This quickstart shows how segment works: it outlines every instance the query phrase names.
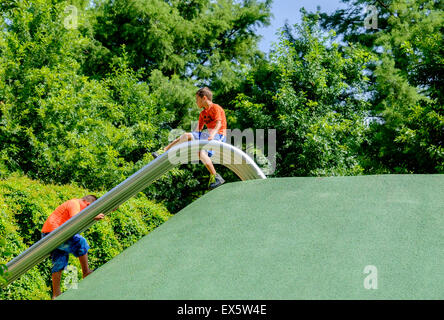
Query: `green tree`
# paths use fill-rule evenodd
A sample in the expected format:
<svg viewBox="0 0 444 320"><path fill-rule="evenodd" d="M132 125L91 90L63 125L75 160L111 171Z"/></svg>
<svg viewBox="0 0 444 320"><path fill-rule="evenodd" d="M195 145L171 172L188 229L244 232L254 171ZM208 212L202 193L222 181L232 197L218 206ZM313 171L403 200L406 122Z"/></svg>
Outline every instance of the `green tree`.
<svg viewBox="0 0 444 320"><path fill-rule="evenodd" d="M356 1L343 1L351 4L347 10L339 10L332 15L322 14L323 28L334 28L347 41L362 44L377 57L369 67L371 71L369 75L372 85L369 91L372 107L371 114L382 118L382 123L373 123L366 147L367 155L364 166L369 173L387 172L402 173L442 173L444 166L444 111L443 88L444 82L443 27L444 23L443 3L439 1L423 0L411 0L369 1L360 0ZM377 30L362 28L366 12L362 9L369 5L376 5L379 11Z"/></svg>
<svg viewBox="0 0 444 320"><path fill-rule="evenodd" d="M162 91L170 89L162 77L153 73L151 86L141 80L143 69L136 72L129 68L127 54L122 47L122 56L115 59L106 78L101 80L93 80L81 74L82 43L90 41L77 30L66 29L63 20L66 1L53 5L50 1L39 0L28 3L24 1L17 2L17 6L3 13L0 47L2 54L0 60L0 155L0 170L4 173L19 170L34 178L48 182L67 183L74 181L85 187L93 189L108 189L131 174L137 168L151 159L145 152L157 144L156 135L162 134L161 124L172 120L173 116L159 101Z"/></svg>
<svg viewBox="0 0 444 320"><path fill-rule="evenodd" d="M165 76L179 75L183 77L194 77L202 81L220 82L221 84L230 86L236 71L244 64L248 64L258 52L257 45L258 36L255 32L255 27L269 24L270 8L271 1L247 0L243 1L221 0L214 1L206 0L174 0L170 1L156 0L145 1L137 0L123 0L111 1L103 0L95 2L94 13L94 38L100 42L107 58L102 61L102 65L106 65L115 56L120 56L120 46L124 43L131 54L130 66L137 70L145 67L149 73L153 70L160 70ZM96 69L89 69L95 74L100 74Z"/></svg>
<svg viewBox="0 0 444 320"><path fill-rule="evenodd" d="M82 64L83 73L94 79L104 78L109 71L109 64L123 53L120 46L124 45L129 54L129 67L137 71L144 69L142 80L150 84L154 80L154 87L163 76L159 89L162 98L163 106L176 116L165 126L189 130L190 122L197 117L194 98L195 86L209 85L216 95L228 93L240 84L240 74L253 64L258 56L263 56L257 45L259 37L256 32L256 27L269 25L271 1L247 0L238 1L226 0L174 0L170 1L158 0L120 0L114 1L100 0L94 2L93 6L84 12L90 22L81 32L93 40L83 48L87 54Z"/></svg>
<svg viewBox="0 0 444 320"><path fill-rule="evenodd" d="M236 115L233 125L242 128L273 128L277 130L277 161L276 176L332 175L358 174L363 171L358 160L360 147L364 137L365 127L363 121L368 104L364 95L367 80L364 71L371 55L355 46L342 48L334 41L334 33L323 33L320 29L316 18L304 16L302 25L295 25L295 33L289 25L284 28L280 40L271 56L271 62L262 62L251 72L247 74L245 82L235 103Z"/></svg>

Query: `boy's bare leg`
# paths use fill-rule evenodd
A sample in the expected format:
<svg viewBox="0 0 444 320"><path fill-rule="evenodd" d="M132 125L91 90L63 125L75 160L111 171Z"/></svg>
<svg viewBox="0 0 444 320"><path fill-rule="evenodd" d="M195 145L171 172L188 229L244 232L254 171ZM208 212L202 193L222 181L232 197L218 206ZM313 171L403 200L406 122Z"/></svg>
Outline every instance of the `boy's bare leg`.
<svg viewBox="0 0 444 320"><path fill-rule="evenodd" d="M206 167L210 173L211 174L216 175L216 171L212 162L206 151L202 150L201 150L199 154L199 157L202 162Z"/></svg>
<svg viewBox="0 0 444 320"><path fill-rule="evenodd" d="M52 299L54 299L61 294L60 283L61 279L62 271L52 273L52 279L53 295ZM87 254L83 255L83 256L79 257L79 259L82 269L83 278L84 278L93 272L89 269L88 263L88 259Z"/></svg>
<svg viewBox="0 0 444 320"><path fill-rule="evenodd" d="M88 259L87 254L84 255L79 257L79 260L81 265L83 278L84 278L93 272L89 269L88 263Z"/></svg>
<svg viewBox="0 0 444 320"><path fill-rule="evenodd" d="M172 147L177 144L183 143L188 141L192 139L192 135L189 133L185 133L180 137L176 139L163 149L166 151L167 151Z"/></svg>
<svg viewBox="0 0 444 320"><path fill-rule="evenodd" d="M60 284L62 271L57 272L53 273L52 274L52 283L53 295L52 299L54 300L55 298L61 294Z"/></svg>

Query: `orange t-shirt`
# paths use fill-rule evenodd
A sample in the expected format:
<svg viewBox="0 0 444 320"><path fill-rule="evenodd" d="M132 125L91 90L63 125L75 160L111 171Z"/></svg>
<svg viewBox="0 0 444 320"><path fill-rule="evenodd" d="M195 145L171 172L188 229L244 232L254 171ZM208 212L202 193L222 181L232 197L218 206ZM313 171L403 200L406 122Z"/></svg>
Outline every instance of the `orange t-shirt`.
<svg viewBox="0 0 444 320"><path fill-rule="evenodd" d="M89 203L81 199L73 199L65 202L56 208L53 213L49 216L44 224L42 229L42 233L47 233L51 232L60 226L75 215L85 208Z"/></svg>
<svg viewBox="0 0 444 320"><path fill-rule="evenodd" d="M221 126L218 133L226 136L227 123L226 120L225 113L222 107L218 105L213 103L208 109L203 109L199 116L198 128L200 132L205 124L208 129L214 129L216 126L216 121L221 121Z"/></svg>

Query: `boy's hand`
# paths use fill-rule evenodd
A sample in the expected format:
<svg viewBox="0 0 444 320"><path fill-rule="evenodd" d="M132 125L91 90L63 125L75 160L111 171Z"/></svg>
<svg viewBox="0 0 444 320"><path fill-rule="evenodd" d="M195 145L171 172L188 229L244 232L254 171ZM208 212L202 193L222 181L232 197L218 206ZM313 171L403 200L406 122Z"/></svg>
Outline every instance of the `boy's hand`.
<svg viewBox="0 0 444 320"><path fill-rule="evenodd" d="M210 141L214 139L214 135L210 135L208 138L209 142Z"/></svg>
<svg viewBox="0 0 444 320"><path fill-rule="evenodd" d="M97 221L102 219L106 216L102 213L98 215L93 219Z"/></svg>

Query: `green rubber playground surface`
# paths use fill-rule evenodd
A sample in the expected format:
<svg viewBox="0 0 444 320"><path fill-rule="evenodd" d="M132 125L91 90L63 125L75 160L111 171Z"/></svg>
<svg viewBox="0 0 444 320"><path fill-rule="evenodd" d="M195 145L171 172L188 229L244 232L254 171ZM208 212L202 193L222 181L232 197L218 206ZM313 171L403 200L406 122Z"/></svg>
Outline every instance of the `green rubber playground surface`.
<svg viewBox="0 0 444 320"><path fill-rule="evenodd" d="M313 178L288 178L248 181L223 185L191 204L148 235L80 282L77 289L72 289L61 295L59 299L267 299L444 299L444 175L382 175L370 176ZM373 266L370 273L363 273L366 266Z"/></svg>

